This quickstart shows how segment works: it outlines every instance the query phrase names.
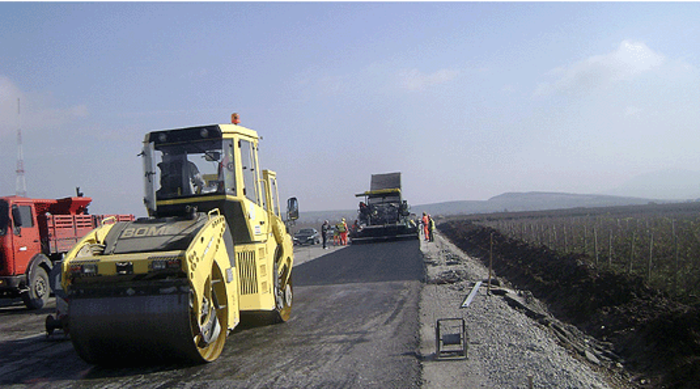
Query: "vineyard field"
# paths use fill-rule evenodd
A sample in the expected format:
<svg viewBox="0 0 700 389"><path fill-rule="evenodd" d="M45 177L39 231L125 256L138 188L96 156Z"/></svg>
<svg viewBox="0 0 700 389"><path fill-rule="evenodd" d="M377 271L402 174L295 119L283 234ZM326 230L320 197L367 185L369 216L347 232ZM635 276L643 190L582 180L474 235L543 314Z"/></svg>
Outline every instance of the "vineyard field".
<svg viewBox="0 0 700 389"><path fill-rule="evenodd" d="M597 268L640 276L651 286L688 303L700 303L700 202L671 204L655 204L618 207L588 208L530 212L497 213L465 216L461 219L492 228L505 236L536 246L542 246L561 254L580 254L582 260Z"/></svg>

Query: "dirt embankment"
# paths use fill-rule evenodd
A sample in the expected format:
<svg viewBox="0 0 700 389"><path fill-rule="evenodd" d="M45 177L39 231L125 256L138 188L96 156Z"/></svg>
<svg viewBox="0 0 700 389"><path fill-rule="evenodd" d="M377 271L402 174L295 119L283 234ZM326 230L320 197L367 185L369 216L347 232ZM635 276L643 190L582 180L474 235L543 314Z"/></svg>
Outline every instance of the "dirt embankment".
<svg viewBox="0 0 700 389"><path fill-rule="evenodd" d="M628 371L645 387L683 389L700 387L700 308L681 304L650 288L640 279L598 270L586 264L579 255L562 256L543 247L536 247L505 237L493 229L474 225L465 221L453 221L439 225L438 229L456 245L469 254L482 260L488 267L491 236L493 236L493 269L498 276L507 279L516 288L528 290L537 298L549 305L550 311L559 319L567 322L599 340L611 343Z"/></svg>

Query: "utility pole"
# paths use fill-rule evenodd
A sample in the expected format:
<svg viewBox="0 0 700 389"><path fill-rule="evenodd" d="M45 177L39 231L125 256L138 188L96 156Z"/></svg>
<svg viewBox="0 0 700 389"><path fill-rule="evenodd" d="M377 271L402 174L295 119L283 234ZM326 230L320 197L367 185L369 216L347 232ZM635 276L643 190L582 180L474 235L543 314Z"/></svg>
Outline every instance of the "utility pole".
<svg viewBox="0 0 700 389"><path fill-rule="evenodd" d="M18 116L20 125L18 126L17 133L17 140L18 150L17 167L16 174L17 172L16 183L16 195L19 196L26 197L27 195L26 182L24 174L22 144L21 127L20 104L20 100L18 97Z"/></svg>

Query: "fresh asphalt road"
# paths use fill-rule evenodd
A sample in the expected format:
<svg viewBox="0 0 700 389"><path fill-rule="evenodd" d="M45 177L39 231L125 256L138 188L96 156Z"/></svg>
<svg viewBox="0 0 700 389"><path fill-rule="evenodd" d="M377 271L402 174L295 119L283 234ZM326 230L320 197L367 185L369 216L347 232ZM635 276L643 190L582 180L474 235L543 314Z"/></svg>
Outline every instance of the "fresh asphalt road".
<svg viewBox="0 0 700 389"><path fill-rule="evenodd" d="M22 308L21 303L6 300L0 304L0 387L115 387L178 388L201 387L244 388L420 388L420 361L416 355L418 347L418 303L424 271L419 242L415 240L351 246L324 251L317 247L304 247L295 249L296 265L293 272L294 288L294 303L292 317L287 323L267 326L239 326L229 337L221 357L213 363L195 366L158 364L133 367L103 367L86 364L78 357L69 341L60 336L47 338L43 332L45 318L52 310L30 312Z"/></svg>

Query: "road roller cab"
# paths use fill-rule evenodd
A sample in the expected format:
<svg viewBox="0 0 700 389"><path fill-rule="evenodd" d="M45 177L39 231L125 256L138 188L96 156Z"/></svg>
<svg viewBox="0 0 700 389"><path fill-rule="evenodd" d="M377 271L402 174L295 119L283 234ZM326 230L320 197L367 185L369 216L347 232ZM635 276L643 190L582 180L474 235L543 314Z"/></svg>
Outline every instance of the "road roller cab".
<svg viewBox="0 0 700 389"><path fill-rule="evenodd" d="M293 242L282 219L275 172L259 169L257 150L260 137L254 131L232 123L149 132L146 136L142 155L144 164L145 202L149 217L130 222L104 225L91 232L69 252L63 264L62 285L69 295L69 325L73 343L81 358L93 363L112 363L117 355L124 359L139 356L177 358L200 362L214 361L221 354L228 331L240 323L242 313L250 312L276 322L288 321L291 312L292 288ZM287 201L287 220L298 218L298 205L295 197Z"/></svg>

